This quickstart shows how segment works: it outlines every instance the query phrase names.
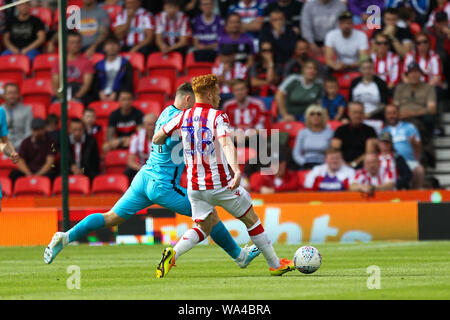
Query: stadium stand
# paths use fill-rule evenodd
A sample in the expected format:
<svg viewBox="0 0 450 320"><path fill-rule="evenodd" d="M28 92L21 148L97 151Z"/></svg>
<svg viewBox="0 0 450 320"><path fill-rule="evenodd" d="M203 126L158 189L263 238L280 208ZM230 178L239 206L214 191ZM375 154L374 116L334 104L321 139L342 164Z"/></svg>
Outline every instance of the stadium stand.
<svg viewBox="0 0 450 320"><path fill-rule="evenodd" d="M21 177L17 179L14 185L14 196L47 196L47 197L51 195L51 181L49 177L43 176L28 176L26 177Z"/></svg>
<svg viewBox="0 0 450 320"><path fill-rule="evenodd" d="M123 174L103 174L94 178L92 186L92 194L97 196L104 195L108 196L113 195L121 195L125 192L128 187L129 182L127 177Z"/></svg>
<svg viewBox="0 0 450 320"><path fill-rule="evenodd" d="M69 193L73 195L90 196L90 181L88 177L83 175L69 175L68 182ZM59 196L62 191L62 177L60 176L55 179L53 185L52 194L55 196Z"/></svg>

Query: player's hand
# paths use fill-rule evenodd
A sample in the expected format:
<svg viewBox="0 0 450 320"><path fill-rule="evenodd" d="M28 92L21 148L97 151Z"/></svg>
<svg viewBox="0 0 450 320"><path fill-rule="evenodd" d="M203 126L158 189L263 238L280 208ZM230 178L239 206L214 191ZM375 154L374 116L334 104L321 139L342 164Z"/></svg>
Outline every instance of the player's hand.
<svg viewBox="0 0 450 320"><path fill-rule="evenodd" d="M240 186L241 176L241 172L239 171L237 172L235 172L234 175L233 179L231 181L230 185L228 187L229 190L234 190Z"/></svg>

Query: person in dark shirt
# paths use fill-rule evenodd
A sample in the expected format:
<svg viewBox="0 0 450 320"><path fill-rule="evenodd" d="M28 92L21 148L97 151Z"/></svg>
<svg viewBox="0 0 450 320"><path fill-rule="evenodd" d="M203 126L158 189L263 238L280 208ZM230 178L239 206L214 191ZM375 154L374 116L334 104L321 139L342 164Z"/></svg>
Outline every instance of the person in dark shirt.
<svg viewBox="0 0 450 320"><path fill-rule="evenodd" d="M303 3L299 1L295 0L278 0L270 4L269 3L265 9L265 16L270 16L272 11L279 10L283 12L286 19L286 24L292 28L296 34L300 34L300 30L299 28L300 24L300 20Z"/></svg>
<svg viewBox="0 0 450 320"><path fill-rule="evenodd" d="M111 113L109 119L107 133L107 140L103 146L103 150L105 153L111 150L118 149L127 149L129 146L130 138L142 124L143 115L141 111L133 106L133 92L122 91L119 96L119 108Z"/></svg>
<svg viewBox="0 0 450 320"><path fill-rule="evenodd" d="M34 118L31 124L32 132L31 136L27 137L21 144L19 152L20 158L17 164L18 165L18 169L11 171L9 177L13 183L20 177L33 175L46 176L53 180L56 175L55 165L54 167L56 151L54 146L54 142L46 133L44 120L40 118Z"/></svg>
<svg viewBox="0 0 450 320"><path fill-rule="evenodd" d="M70 135L68 136L69 142L69 157L68 155L70 173L78 175L87 175L92 181L99 172L100 158L97 143L94 137L86 133L84 125L81 119L73 118L70 124Z"/></svg>
<svg viewBox="0 0 450 320"><path fill-rule="evenodd" d="M32 61L40 52L40 47L44 44L46 37L45 25L40 19L31 15L31 4L29 3L24 3L17 6L18 14L17 16L11 16L6 22L5 32L3 38L3 42L6 49L1 55L22 54L27 55Z"/></svg>
<svg viewBox="0 0 450 320"><path fill-rule="evenodd" d="M265 41L260 43L260 47L259 54L256 59L255 63L250 70L250 82L252 91L252 95L263 97L272 97L275 93L278 85L280 81L281 67L274 63L274 52L271 42Z"/></svg>
<svg viewBox="0 0 450 320"><path fill-rule="evenodd" d="M374 153L376 150L376 141L377 135L375 131L372 127L368 126L363 123L364 113L364 107L362 103L354 101L348 103L349 113L348 111L349 119L349 123L341 126L337 129L331 142L331 147L342 150L344 161L352 167L361 169L365 153Z"/></svg>

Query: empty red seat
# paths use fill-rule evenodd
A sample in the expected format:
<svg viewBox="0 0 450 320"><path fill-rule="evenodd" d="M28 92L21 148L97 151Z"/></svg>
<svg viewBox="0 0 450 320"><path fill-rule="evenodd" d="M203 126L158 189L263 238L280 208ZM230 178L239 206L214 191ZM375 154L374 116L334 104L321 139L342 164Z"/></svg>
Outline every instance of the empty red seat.
<svg viewBox="0 0 450 320"><path fill-rule="evenodd" d="M213 62L199 62L195 61L194 53L192 52L191 52L186 55L185 64L185 69L188 75L197 76L211 73L211 70L214 64Z"/></svg>
<svg viewBox="0 0 450 320"><path fill-rule="evenodd" d="M328 122L328 126L334 131L339 127L343 125L343 122L335 120L329 120Z"/></svg>
<svg viewBox="0 0 450 320"><path fill-rule="evenodd" d="M142 111L143 114L153 113L154 114L158 116L159 116L162 111L165 108L159 102L155 101L147 101L137 100L133 102L133 105L137 108Z"/></svg>
<svg viewBox="0 0 450 320"><path fill-rule="evenodd" d="M294 146L296 137L299 131L305 128L305 125L301 122L295 121L291 121L293 122L280 122L272 124L272 129L278 129L282 132L287 132L289 135L289 146L292 147Z"/></svg>
<svg viewBox="0 0 450 320"><path fill-rule="evenodd" d="M38 102L28 102L23 105L25 105L31 107L33 118L37 118L46 119L47 115L47 108L45 104Z"/></svg>
<svg viewBox="0 0 450 320"><path fill-rule="evenodd" d="M144 73L145 69L145 57L142 53L136 52L124 52L120 53L121 56L126 58L130 63L132 67L141 73Z"/></svg>
<svg viewBox="0 0 450 320"><path fill-rule="evenodd" d="M75 195L88 196L90 193L90 181L88 177L83 175L69 175L68 180L68 187L70 195ZM56 196L61 194L62 190L62 177L58 176L55 180L53 184L53 189L52 194Z"/></svg>
<svg viewBox="0 0 450 320"><path fill-rule="evenodd" d="M350 87L350 85L353 80L361 75L359 72L355 71L350 71L352 72L341 73L343 72L335 72L333 75L337 78L340 90L347 89L351 88Z"/></svg>
<svg viewBox="0 0 450 320"><path fill-rule="evenodd" d="M188 75L184 76L182 76L177 78L175 82L174 90L175 92L177 88L181 85L186 82L191 82L192 78L192 76Z"/></svg>
<svg viewBox="0 0 450 320"><path fill-rule="evenodd" d="M183 67L183 58L181 54L177 52L172 52L168 54L163 54L159 52L156 52L149 55L147 59L147 68L150 76L164 76L169 78L172 85L174 83L178 75L182 73Z"/></svg>
<svg viewBox="0 0 450 320"><path fill-rule="evenodd" d="M105 165L105 172L108 174L120 173L124 173L125 170L127 166L128 150L113 150L106 153L104 165Z"/></svg>
<svg viewBox="0 0 450 320"><path fill-rule="evenodd" d="M171 83L169 78L160 76L151 76L145 77L139 80L136 92L137 92L139 100L145 100L156 101L163 105L166 100L171 96L172 92L171 87Z"/></svg>
<svg viewBox="0 0 450 320"><path fill-rule="evenodd" d="M31 15L38 17L45 25L48 31L52 26L53 16L53 13L51 9L50 8L42 7L33 7L31 10Z"/></svg>
<svg viewBox="0 0 450 320"><path fill-rule="evenodd" d="M0 176L1 193L3 197L10 197L12 194L12 184L11 180L7 177Z"/></svg>
<svg viewBox="0 0 450 320"><path fill-rule="evenodd" d="M8 176L11 171L17 168L17 165L12 162L6 155L2 154L0 156L0 176Z"/></svg>
<svg viewBox="0 0 450 320"><path fill-rule="evenodd" d="M297 171L299 184L300 188L300 190L305 190L304 185L306 178L307 174L312 170L299 170L301 171Z"/></svg>
<svg viewBox="0 0 450 320"><path fill-rule="evenodd" d="M52 54L47 53L45 54L40 54L33 60L32 73L33 73L35 78L46 78L51 79L52 74L51 70L53 66L58 60L58 54Z"/></svg>
<svg viewBox="0 0 450 320"><path fill-rule="evenodd" d="M30 176L26 177L21 177L17 179L14 185L14 196L50 196L51 192L51 181L49 177L43 176Z"/></svg>
<svg viewBox="0 0 450 320"><path fill-rule="evenodd" d="M89 108L93 109L95 112L96 116L96 120L100 122L108 121L110 114L115 110L119 108L119 103L116 101L96 101L89 104Z"/></svg>
<svg viewBox="0 0 450 320"><path fill-rule="evenodd" d="M129 183L128 177L123 174L104 174L98 176L94 178L92 186L91 194L94 194L98 196L113 195L121 195L127 190Z"/></svg>
<svg viewBox="0 0 450 320"><path fill-rule="evenodd" d="M69 119L72 118L80 118L81 120L83 113L84 109L84 105L81 103L73 101L69 101L67 105L67 114ZM48 114L55 114L61 117L61 103L57 102L56 102L49 106Z"/></svg>
<svg viewBox="0 0 450 320"><path fill-rule="evenodd" d="M50 105L52 94L53 96L53 90L52 83L50 79L43 79L33 78L31 79L27 79L22 83L21 90L22 99L24 104L32 102L44 103L42 104L46 105Z"/></svg>
<svg viewBox="0 0 450 320"><path fill-rule="evenodd" d="M20 85L25 78L30 72L30 59L25 55L7 55L3 56L0 56L0 77L4 78L8 78L13 80Z"/></svg>

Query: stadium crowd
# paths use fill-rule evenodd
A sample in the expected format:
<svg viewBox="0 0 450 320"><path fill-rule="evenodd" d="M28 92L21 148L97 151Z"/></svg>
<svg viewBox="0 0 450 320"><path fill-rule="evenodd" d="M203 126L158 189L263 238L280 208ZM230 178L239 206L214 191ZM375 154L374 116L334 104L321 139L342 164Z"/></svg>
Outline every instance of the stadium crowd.
<svg viewBox="0 0 450 320"><path fill-rule="evenodd" d="M370 196L375 190L420 189L427 186L426 169L435 166L433 138L442 134L440 119L448 93L450 50L450 2L446 0L424 1L362 0L171 0L153 1L133 0L67 1L81 7L79 28L67 32L67 70L70 125L68 135L70 175L86 175L92 181L104 174L124 174L131 180L152 151L151 142L158 116L165 106L173 102L173 94L178 85L197 75L213 72L218 76L221 90L221 108L228 113L231 127L244 131L243 144L238 153L247 161L243 183L250 191L265 193L304 190L340 191L356 190ZM34 0L0 12L1 53L0 62L1 106L5 109L11 141L22 159L8 174L12 183L24 176L46 176L53 181L59 173L60 135L59 72L56 0ZM262 163L256 152L249 151L250 129L280 129L280 152L269 152L280 161L274 175L261 174ZM374 4L381 9L380 17L368 13L367 8ZM0 0L3 5L11 1Z"/></svg>

